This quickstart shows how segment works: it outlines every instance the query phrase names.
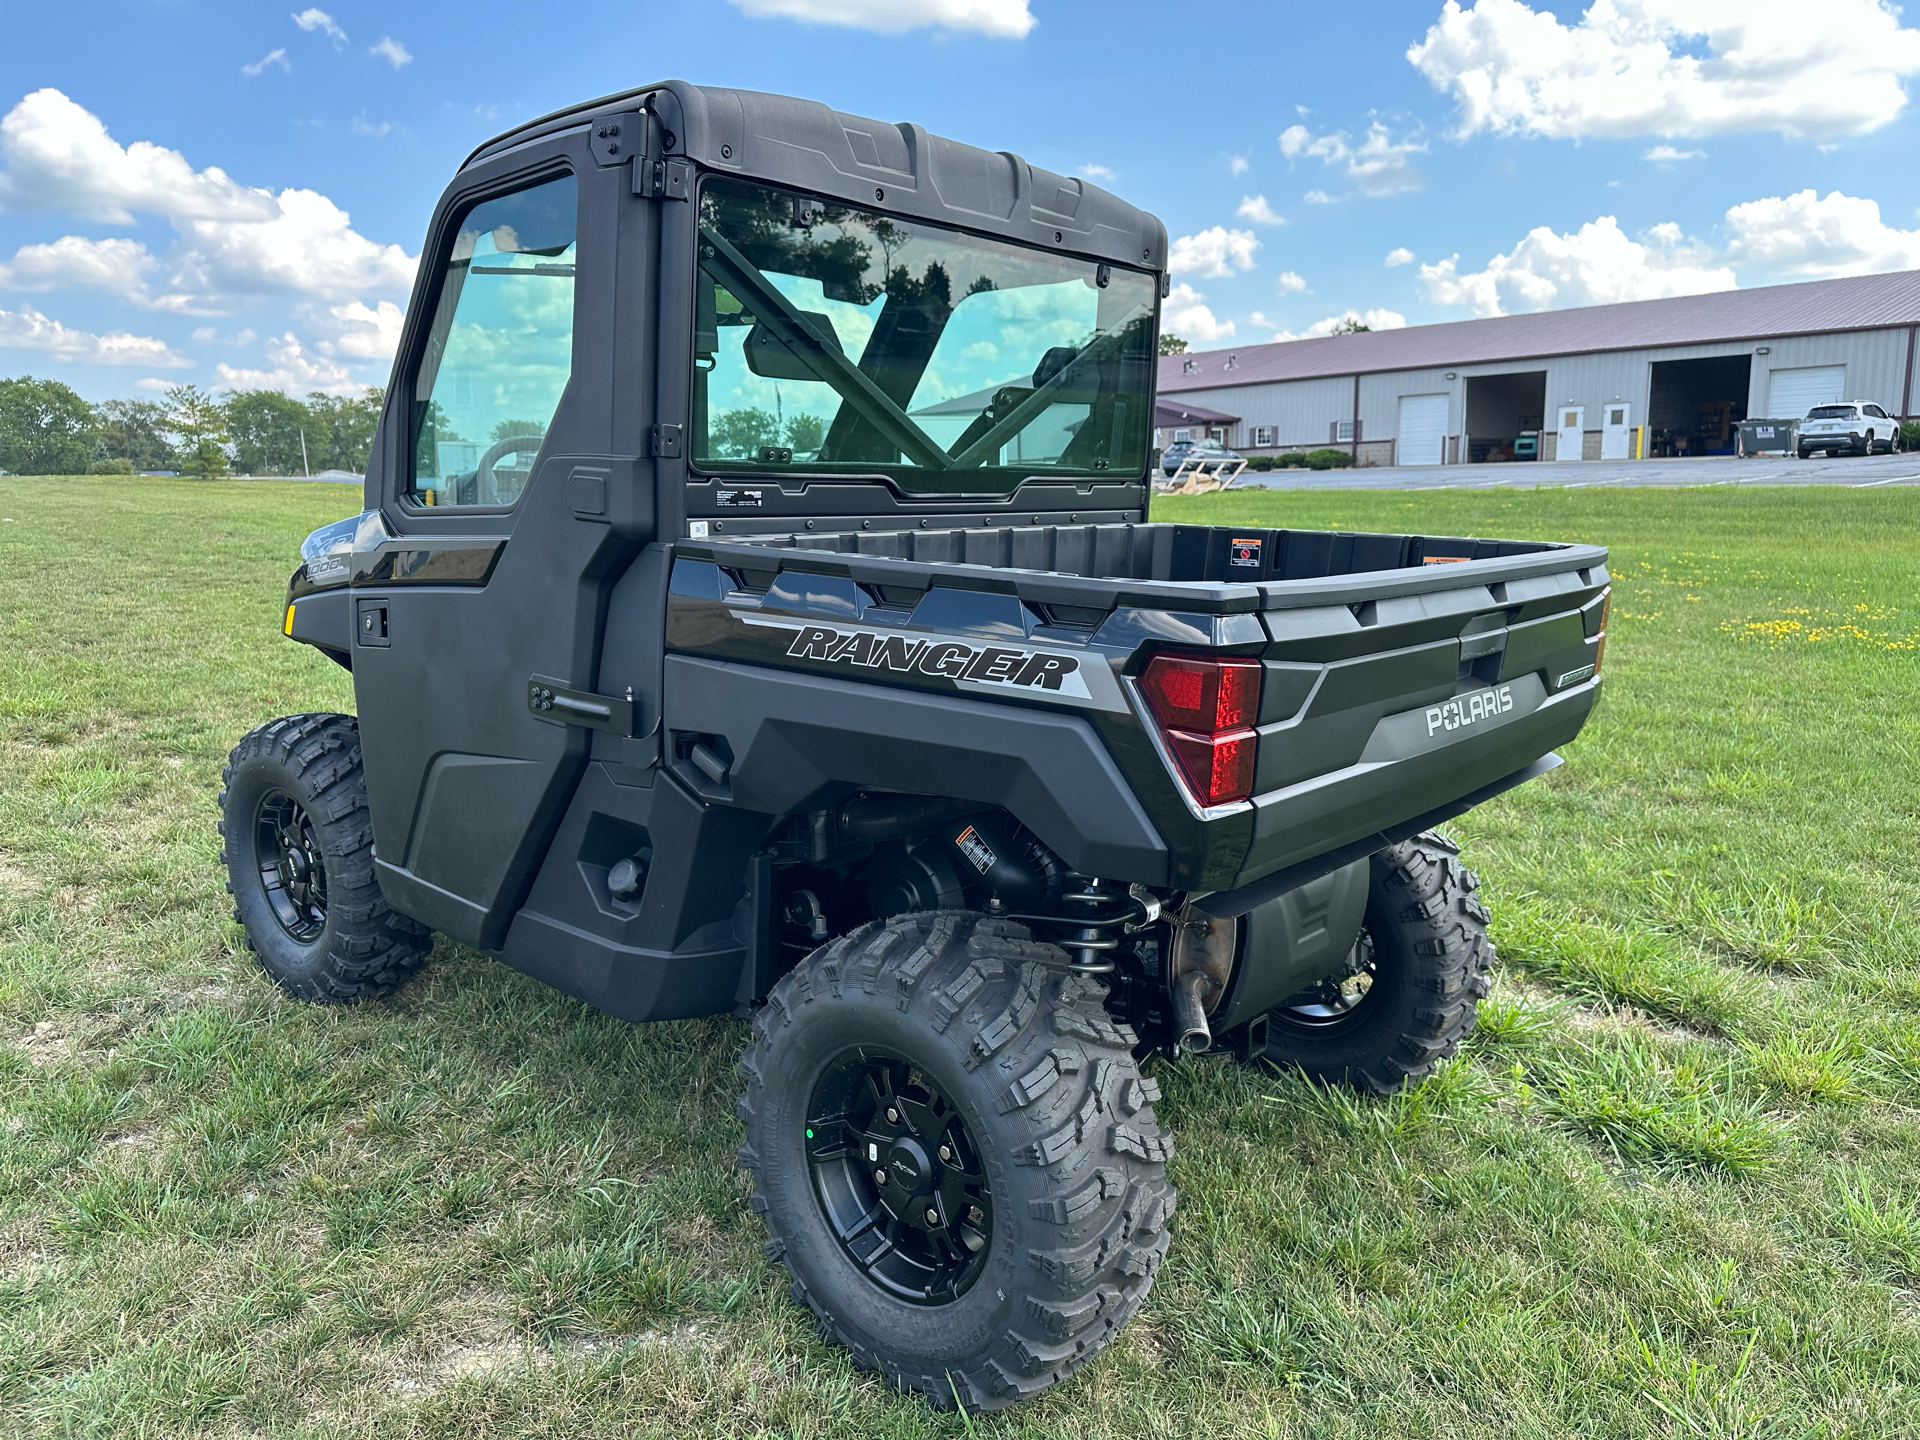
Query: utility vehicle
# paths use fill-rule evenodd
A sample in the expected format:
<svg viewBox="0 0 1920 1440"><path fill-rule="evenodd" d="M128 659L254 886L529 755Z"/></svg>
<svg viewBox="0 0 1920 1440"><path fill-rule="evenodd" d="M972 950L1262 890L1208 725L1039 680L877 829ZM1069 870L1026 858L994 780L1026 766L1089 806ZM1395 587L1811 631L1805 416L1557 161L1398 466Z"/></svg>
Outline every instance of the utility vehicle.
<svg viewBox="0 0 1920 1440"><path fill-rule="evenodd" d="M1217 1046L1378 1092L1424 1077L1470 1030L1494 955L1472 873L1434 826L1554 766L1597 700L1608 592L1605 551L1585 545L1148 522L1156 334L1169 248L1160 222L1079 178L813 102L666 82L551 115L491 141L468 158L434 212L358 515L310 535L286 597L283 632L352 670L358 714L278 718L241 741L224 776L222 837L238 919L266 972L296 997L360 1001L404 983L442 934L631 1021L733 1013L747 1018L739 1158L795 1296L857 1361L939 1405L989 1409L1038 1392L1094 1357L1141 1304L1169 1245L1171 1140L1142 1060Z"/></svg>

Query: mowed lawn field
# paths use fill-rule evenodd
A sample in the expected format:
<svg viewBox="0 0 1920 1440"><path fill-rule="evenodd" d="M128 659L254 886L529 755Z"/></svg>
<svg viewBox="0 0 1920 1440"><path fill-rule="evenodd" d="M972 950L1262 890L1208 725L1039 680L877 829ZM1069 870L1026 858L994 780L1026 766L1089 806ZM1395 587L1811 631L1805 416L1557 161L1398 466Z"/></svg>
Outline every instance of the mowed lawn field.
<svg viewBox="0 0 1920 1440"><path fill-rule="evenodd" d="M1432 1081L1391 1101L1364 1100L1214 1057L1154 1066L1177 1139L1174 1249L1142 1314L1102 1359L1034 1405L990 1417L939 1416L854 1369L791 1305L733 1167L738 1020L626 1026L448 942L398 997L352 1010L287 1002L255 970L230 923L213 821L224 754L248 728L282 712L353 708L349 677L277 633L282 586L304 532L359 507L355 490L291 483L0 479L0 1434L28 1436L1489 1436L1897 1436L1920 1430L1920 493L1895 489L1238 494L1165 504L1160 518L1591 540L1612 546L1615 590L1604 703L1562 768L1453 826L1485 882L1503 965L1474 1042Z"/></svg>

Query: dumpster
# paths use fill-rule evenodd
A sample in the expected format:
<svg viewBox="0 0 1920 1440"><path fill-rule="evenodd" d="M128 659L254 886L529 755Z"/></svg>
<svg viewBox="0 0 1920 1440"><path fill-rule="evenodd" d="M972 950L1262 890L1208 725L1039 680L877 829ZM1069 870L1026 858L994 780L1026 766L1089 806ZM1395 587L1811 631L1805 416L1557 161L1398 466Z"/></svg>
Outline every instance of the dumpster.
<svg viewBox="0 0 1920 1440"><path fill-rule="evenodd" d="M1738 455L1780 454L1784 455L1795 451L1798 421L1793 419L1747 419L1738 423L1737 450Z"/></svg>

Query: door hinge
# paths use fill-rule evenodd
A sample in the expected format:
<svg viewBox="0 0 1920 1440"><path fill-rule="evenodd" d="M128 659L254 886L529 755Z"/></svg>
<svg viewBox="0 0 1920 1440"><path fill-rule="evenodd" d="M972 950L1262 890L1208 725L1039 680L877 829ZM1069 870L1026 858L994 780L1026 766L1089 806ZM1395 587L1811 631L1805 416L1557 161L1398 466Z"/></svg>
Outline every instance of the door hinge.
<svg viewBox="0 0 1920 1440"><path fill-rule="evenodd" d="M625 112L595 117L591 128L590 147L598 163L604 166L615 166L637 156L639 164L645 164L643 139L645 132L646 117L641 112Z"/></svg>
<svg viewBox="0 0 1920 1440"><path fill-rule="evenodd" d="M683 453L682 443L683 427L677 424L653 425L651 432L651 453L654 458L681 458Z"/></svg>
<svg viewBox="0 0 1920 1440"><path fill-rule="evenodd" d="M625 698L601 695L568 687L556 680L535 675L528 682L527 707L536 718L562 725L576 725L630 737L634 735L634 703L630 689Z"/></svg>
<svg viewBox="0 0 1920 1440"><path fill-rule="evenodd" d="M642 156L635 158L633 176L633 193L646 198L683 201L689 198L691 183L691 164L683 159L666 159L650 160Z"/></svg>

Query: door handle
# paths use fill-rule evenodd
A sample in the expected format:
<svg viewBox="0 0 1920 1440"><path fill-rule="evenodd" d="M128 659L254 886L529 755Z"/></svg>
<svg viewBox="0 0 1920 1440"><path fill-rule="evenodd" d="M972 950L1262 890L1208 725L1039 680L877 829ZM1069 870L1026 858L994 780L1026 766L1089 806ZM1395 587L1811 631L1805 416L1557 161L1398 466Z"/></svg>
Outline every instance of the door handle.
<svg viewBox="0 0 1920 1440"><path fill-rule="evenodd" d="M528 681L527 708L537 718L550 723L582 726L628 737L634 736L634 703L630 689L625 697L606 696L572 688L548 677L534 676Z"/></svg>

